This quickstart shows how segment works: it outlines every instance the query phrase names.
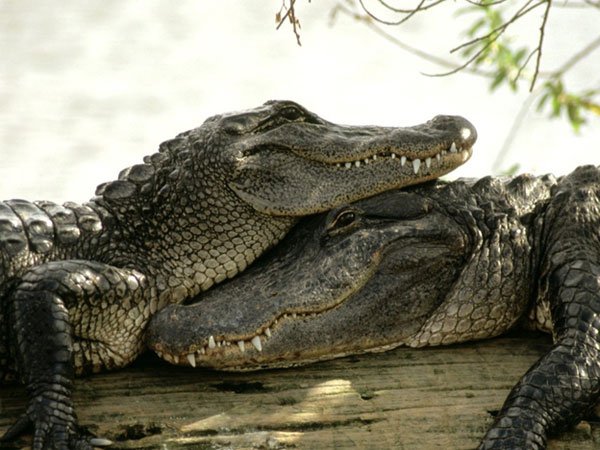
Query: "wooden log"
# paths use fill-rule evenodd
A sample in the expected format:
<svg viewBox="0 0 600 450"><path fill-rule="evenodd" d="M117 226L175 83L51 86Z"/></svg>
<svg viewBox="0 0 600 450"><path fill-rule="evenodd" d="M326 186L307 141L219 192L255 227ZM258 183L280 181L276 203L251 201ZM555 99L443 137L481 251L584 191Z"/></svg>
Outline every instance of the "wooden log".
<svg viewBox="0 0 600 450"><path fill-rule="evenodd" d="M81 424L95 434L115 441L110 449L345 449L474 449L492 420L491 411L498 410L510 389L520 377L550 346L550 337L532 333L519 333L492 340L445 347L422 349L401 348L385 353L356 356L297 368L241 373L226 373L172 366L151 355L145 356L128 369L79 379L76 383L75 402ZM600 428L594 423L582 422L577 428L550 441L549 449L595 449L600 441ZM0 433L4 432L25 408L26 400L22 386L2 386L0 390ZM31 442L25 438L6 448L21 448Z"/></svg>

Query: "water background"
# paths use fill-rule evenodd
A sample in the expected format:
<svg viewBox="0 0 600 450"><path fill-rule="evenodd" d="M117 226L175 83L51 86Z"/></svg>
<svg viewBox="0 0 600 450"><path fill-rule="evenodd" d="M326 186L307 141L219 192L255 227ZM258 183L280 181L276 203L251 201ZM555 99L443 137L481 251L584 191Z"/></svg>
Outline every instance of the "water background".
<svg viewBox="0 0 600 450"><path fill-rule="evenodd" d="M96 185L116 177L121 168L140 162L143 156L155 151L159 143L184 130L197 126L209 115L256 106L269 99L294 99L330 121L352 124L413 125L440 113L465 115L477 126L480 135L472 160L452 176L481 176L489 174L495 157L527 92L515 94L505 89L490 95L486 80L470 75L439 78L425 78L421 72L438 72L442 69L404 52L346 16L339 15L333 26L329 16L335 1L297 1L297 13L301 21L302 47L298 47L288 26L275 31L275 17L280 1L236 0L179 0L175 2L152 0L66 0L59 3L47 0L0 1L0 199L15 198L85 201L92 196ZM551 121L533 111L515 138L502 168L518 163L523 172L564 174L583 163L600 164L600 120L575 135L565 121ZM393 32L404 41L442 56L464 39L459 35L468 21L453 14L462 2L447 2L449 6L421 15ZM552 70L574 51L594 39L600 14L558 8L552 10L546 40L544 70ZM600 52L595 53L568 80L570 86L591 87L600 84ZM516 30L534 46L539 13Z"/></svg>

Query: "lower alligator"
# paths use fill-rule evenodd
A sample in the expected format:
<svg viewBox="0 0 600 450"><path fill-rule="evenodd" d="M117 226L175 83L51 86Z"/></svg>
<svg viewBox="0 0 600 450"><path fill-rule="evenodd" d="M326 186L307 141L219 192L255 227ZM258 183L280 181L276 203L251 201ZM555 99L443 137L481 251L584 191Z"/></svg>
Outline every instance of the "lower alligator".
<svg viewBox="0 0 600 450"><path fill-rule="evenodd" d="M357 353L383 350L402 345L416 347L448 344L496 336L526 321L532 327L552 332L556 344L522 378L513 389L480 447L484 449L540 449L546 446L547 435L565 429L580 420L599 400L600 384L600 168L585 165L564 178L520 176L508 181L487 177L477 181L440 182L389 192L302 221L292 233L248 272L203 296L197 304L170 306L152 319L148 335L149 345L170 362L213 367L226 370L247 370L295 365Z"/></svg>
<svg viewBox="0 0 600 450"><path fill-rule="evenodd" d="M101 185L92 200L84 205L14 200L0 203L0 382L18 372L26 385L31 400L26 412L2 439L11 439L33 426L33 450L45 448L90 448L90 442L78 430L71 399L72 375L122 367L137 357L144 348L143 333L151 316L166 305L183 301L240 272L260 254L279 241L301 216L315 213L389 189L434 178L455 168L468 158L477 133L464 118L440 115L427 123L409 128L355 127L332 124L292 102L277 101L252 110L212 117L198 128L183 133L161 145L159 152L145 158L144 163L122 170L118 180Z"/></svg>

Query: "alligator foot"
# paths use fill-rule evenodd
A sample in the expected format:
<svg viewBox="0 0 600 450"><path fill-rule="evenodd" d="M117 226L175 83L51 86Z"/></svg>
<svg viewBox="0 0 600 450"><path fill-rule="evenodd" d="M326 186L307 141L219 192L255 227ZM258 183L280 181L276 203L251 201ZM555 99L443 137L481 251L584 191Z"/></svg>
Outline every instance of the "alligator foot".
<svg viewBox="0 0 600 450"><path fill-rule="evenodd" d="M26 413L0 438L0 442L11 441L33 428L33 437L32 450L39 450L50 448L61 450L85 450L93 448L89 438L77 433L76 420L69 396L62 392L47 389L31 398Z"/></svg>

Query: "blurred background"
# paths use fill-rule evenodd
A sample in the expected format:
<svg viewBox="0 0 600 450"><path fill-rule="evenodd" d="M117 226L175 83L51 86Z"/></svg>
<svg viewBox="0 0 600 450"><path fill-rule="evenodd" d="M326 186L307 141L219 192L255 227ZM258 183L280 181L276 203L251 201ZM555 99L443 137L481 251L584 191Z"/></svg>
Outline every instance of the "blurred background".
<svg viewBox="0 0 600 450"><path fill-rule="evenodd" d="M338 123L406 126L421 123L438 114L460 114L472 121L480 132L472 160L449 178L505 172L517 164L519 172L564 174L583 163L600 164L600 120L594 116L576 135L566 119L549 120L548 113L529 108L520 118L521 125L515 133L513 124L529 94L524 85L515 93L505 86L490 93L490 80L464 72L450 77L426 77L422 73L437 73L447 70L405 51L350 16L339 12L332 18L335 1L296 2L302 46L298 46L289 22L276 31L276 16L282 1L202 0L156 1L91 0L81 1L18 0L0 3L0 199L16 198L85 201L91 197L97 184L115 178L121 169L141 161L142 157L155 151L159 143L187 129L199 126L209 115L254 107L270 99L293 99L325 118ZM386 27L386 32L429 53L460 62L449 50L465 41L464 33L473 19L456 13L465 2L453 1L412 18L400 27ZM542 70L553 70L597 33L600 13L577 8L553 8L546 31ZM570 87L600 85L600 52L595 52L568 74ZM534 12L531 20L515 26L516 37L534 48L538 38L541 10ZM511 143L499 161L494 162L508 136Z"/></svg>

